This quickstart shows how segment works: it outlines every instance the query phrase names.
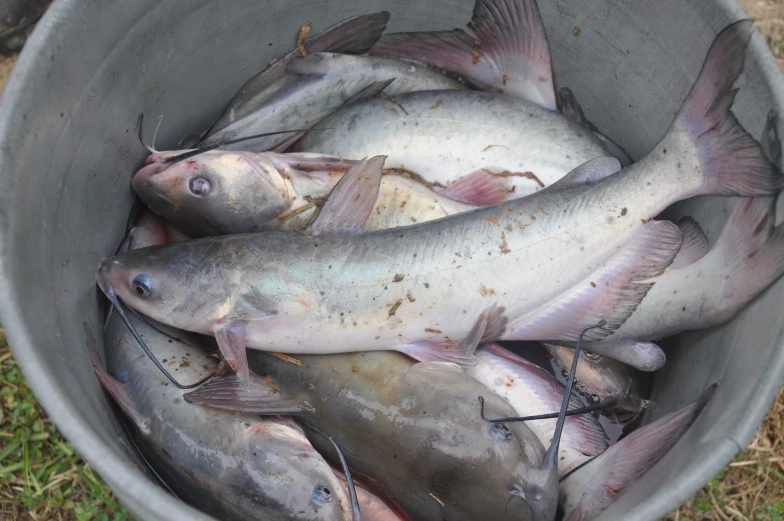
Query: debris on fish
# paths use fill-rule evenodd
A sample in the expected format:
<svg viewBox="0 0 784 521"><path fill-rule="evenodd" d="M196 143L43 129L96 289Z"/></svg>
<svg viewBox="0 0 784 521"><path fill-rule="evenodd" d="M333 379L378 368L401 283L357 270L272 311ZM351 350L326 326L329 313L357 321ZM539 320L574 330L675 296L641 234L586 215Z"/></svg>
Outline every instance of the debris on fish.
<svg viewBox="0 0 784 521"><path fill-rule="evenodd" d="M576 167L599 156L609 156L609 152L590 131L567 120L559 114L507 96L473 91L422 91L396 96L395 101L379 98L351 105L334 113L318 125L326 130L307 134L297 146L297 150L325 153L343 157L365 157L377 154L387 155L387 167L413 171L429 182L446 185L472 172L483 169L506 178L506 189L519 197L533 193L555 182Z"/></svg>
<svg viewBox="0 0 784 521"><path fill-rule="evenodd" d="M551 413L558 410L564 398L564 387L542 368L514 354L498 344L488 343L476 351L477 365L466 370L466 374L473 377L511 404L519 416L531 416ZM598 421L591 415L568 416L565 423L558 458L558 473L562 476L606 450L608 446L607 437ZM552 439L556 423L556 419L526 422L527 426L534 432L543 444L549 444ZM570 409L577 409L583 405L577 396L573 396L569 399Z"/></svg>
<svg viewBox="0 0 784 521"><path fill-rule="evenodd" d="M729 25L715 40L698 79L665 137L646 158L611 176L582 194L542 191L527 197L405 228L360 233L375 201L381 174L377 157L359 164L343 176L308 233L272 232L211 238L123 253L102 262L95 279L105 294L173 327L214 335L224 356L247 382L246 347L290 353L325 353L394 349L423 361L450 361L470 366L474 361L471 338L482 321L486 322L481 341L504 340L576 341L580 325L606 320L606 326L590 331L585 341L602 340L624 324L681 248L682 234L675 224L652 219L674 202L699 195L758 197L776 194L784 184L783 178L729 111L733 84L743 68L744 52L754 26L748 20Z"/></svg>
<svg viewBox="0 0 784 521"><path fill-rule="evenodd" d="M166 159L183 153L183 151L153 153L147 165L137 172L132 180L132 186L141 199L153 210L193 237L245 233L272 230L293 230L305 228L314 218L323 201L341 178L356 162L319 154L292 154L210 151L173 164L166 164ZM444 187L429 185L408 173L392 171L382 178L377 201L363 229L372 230L404 226L436 219L504 201L510 195L505 188L505 179L481 170Z"/></svg>
<svg viewBox="0 0 784 521"><path fill-rule="evenodd" d="M610 506L624 490L657 463L679 440L709 402L716 388L715 384L710 387L695 401L640 428L621 440L599 456L573 471L562 479L560 485L560 503L564 513L563 521L590 521Z"/></svg>

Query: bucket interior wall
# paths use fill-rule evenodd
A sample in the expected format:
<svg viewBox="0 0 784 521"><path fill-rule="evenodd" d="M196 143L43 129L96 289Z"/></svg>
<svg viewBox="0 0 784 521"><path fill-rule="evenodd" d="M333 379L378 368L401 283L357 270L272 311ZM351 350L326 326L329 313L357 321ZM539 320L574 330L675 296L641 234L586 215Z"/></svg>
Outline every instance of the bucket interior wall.
<svg viewBox="0 0 784 521"><path fill-rule="evenodd" d="M147 155L135 136L138 114L144 113L149 137L159 114L164 116L156 147L172 148L182 136L203 130L242 84L270 60L293 48L301 23L313 22L312 34L353 15L385 8L393 13L388 31L438 30L464 26L471 16L473 0L276 0L103 2L96 0L56 0L28 42L5 93L0 113L0 275L2 322L15 353L36 394L65 435L108 482L130 509L142 520L212 519L167 496L140 468L116 414L91 372L82 326L85 320L95 333L100 332L99 292L92 280L99 261L117 248L133 201L128 180ZM716 32L745 14L734 2L695 0L539 0L551 47L557 85L571 87L592 122L637 158L649 151L663 134L693 82ZM726 327L680 335L667 343L668 365L655 377L650 421L694 399L708 384L720 383L713 400L687 435L647 474L599 519L654 520L664 515L715 475L749 440L770 405L784 374L784 356L781 346L784 300L784 281L779 281ZM782 78L760 34L754 34L734 111L746 129L759 138L768 109L782 110ZM715 241L734 200L703 198L678 204L672 215L693 215Z"/></svg>

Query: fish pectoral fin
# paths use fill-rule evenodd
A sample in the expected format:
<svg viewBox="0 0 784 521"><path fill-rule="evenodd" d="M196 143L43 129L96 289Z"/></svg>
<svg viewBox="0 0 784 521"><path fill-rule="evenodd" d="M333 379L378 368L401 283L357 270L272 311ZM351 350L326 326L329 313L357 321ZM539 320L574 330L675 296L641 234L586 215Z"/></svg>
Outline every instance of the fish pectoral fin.
<svg viewBox="0 0 784 521"><path fill-rule="evenodd" d="M563 340L576 341L584 325L606 320L605 326L590 330L583 339L589 342L605 338L622 325L635 310L654 283L653 279L664 271L672 262L682 243L682 234L676 225L668 221L650 221L611 258L590 276L537 309L516 319L506 327L513 332L503 338L509 340L537 340L544 341Z"/></svg>
<svg viewBox="0 0 784 521"><path fill-rule="evenodd" d="M149 419L144 416L136 407L126 385L118 381L107 372L102 363L97 348L95 340L89 327L85 321L84 326L89 354L96 375L101 384L111 396L126 416L131 419L138 429L145 434L149 433Z"/></svg>
<svg viewBox="0 0 784 521"><path fill-rule="evenodd" d="M479 206L488 206L498 204L506 200L509 194L504 178L493 174L487 170L480 169L449 184L441 193L444 196L453 200Z"/></svg>
<svg viewBox="0 0 784 521"><path fill-rule="evenodd" d="M707 237L696 220L688 216L680 220L677 224L683 236L683 243L680 250L668 269L677 269L685 267L701 259L709 250L709 242Z"/></svg>
<svg viewBox="0 0 784 521"><path fill-rule="evenodd" d="M591 519L595 518L617 498L619 493L657 463L682 436L695 420L714 394L716 383L705 390L698 399L682 408L636 430L599 455L575 470L562 479L559 487L562 504L565 510L564 520Z"/></svg>
<svg viewBox="0 0 784 521"><path fill-rule="evenodd" d="M476 366L477 362L474 353L478 345L484 341L499 337L504 324L503 309L493 305L480 314L471 330L462 341L442 340L424 340L400 346L396 349L421 362L448 362L464 368Z"/></svg>
<svg viewBox="0 0 784 521"><path fill-rule="evenodd" d="M559 180L551 185L547 190L560 190L598 182L616 173L621 170L621 165L617 158L611 157L597 157L582 164L572 170Z"/></svg>
<svg viewBox="0 0 784 521"><path fill-rule="evenodd" d="M250 385L250 373L248 365L246 348L245 344L246 322L242 321L232 321L213 326L213 332L224 359L235 372L241 382Z"/></svg>
<svg viewBox="0 0 784 521"><path fill-rule="evenodd" d="M190 403L221 409L263 415L286 415L300 413L304 408L279 388L272 379L268 377L263 378L251 373L247 384L234 375L213 379L196 390L184 395L184 399Z"/></svg>
<svg viewBox="0 0 784 521"><path fill-rule="evenodd" d="M328 196L318 215L308 228L308 232L313 234L342 232L343 233L361 233L368 218L376 202L380 187L383 166L386 156L376 156L369 159L364 160L351 168L338 182Z"/></svg>

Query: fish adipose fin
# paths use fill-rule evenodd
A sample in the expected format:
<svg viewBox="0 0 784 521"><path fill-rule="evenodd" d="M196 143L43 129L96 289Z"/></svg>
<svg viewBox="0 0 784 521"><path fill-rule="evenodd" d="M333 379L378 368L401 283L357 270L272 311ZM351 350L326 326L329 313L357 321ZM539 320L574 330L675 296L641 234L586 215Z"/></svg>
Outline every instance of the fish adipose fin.
<svg viewBox="0 0 784 521"><path fill-rule="evenodd" d="M677 224L683 235L683 243L680 250L668 269L677 269L685 267L697 261L706 255L709 250L709 242L707 237L696 220L688 216L681 219Z"/></svg>
<svg viewBox="0 0 784 521"><path fill-rule="evenodd" d="M548 189L552 191L577 187L583 185L596 183L616 173L621 170L621 165L617 158L611 157L597 157L582 164L572 170L563 177L551 185Z"/></svg>
<svg viewBox="0 0 784 521"><path fill-rule="evenodd" d="M580 331L580 325L605 320L606 324L587 333L585 341L594 341L604 338L620 327L634 311L653 284L651 280L669 266L681 246L682 236L677 226L668 221L651 221L602 267L587 279L530 313L514 320L507 326L512 333L504 336L504 340L537 340L551 343L555 340L576 341Z"/></svg>
<svg viewBox="0 0 784 521"><path fill-rule="evenodd" d="M475 366L477 362L474 353L478 345L484 341L489 331L495 331L495 336L504 328L498 324L503 322L502 313L503 309L493 305L482 313L462 342L458 342L447 340L426 340L402 345L396 349L421 362L450 362L465 368Z"/></svg>
<svg viewBox="0 0 784 521"><path fill-rule="evenodd" d="M281 391L279 387L268 377L262 378L252 373L247 385L234 375L213 379L196 390L184 395L184 399L190 403L221 409L263 415L288 415L300 413L305 409L293 399Z"/></svg>
<svg viewBox="0 0 784 521"><path fill-rule="evenodd" d="M370 54L422 61L458 75L479 89L494 92L501 92L552 110L556 110L551 60L544 26L535 0L477 0L469 27L475 34L476 38L459 29L448 31L424 33L399 33L382 36L378 43L371 49Z"/></svg>
<svg viewBox="0 0 784 521"><path fill-rule="evenodd" d="M96 375L101 384L111 396L126 416L131 419L138 429L145 434L149 434L149 420L142 415L135 405L129 392L127 385L120 382L110 375L105 369L102 363L97 349L96 342L88 325L83 323L86 336L86 342L93 367Z"/></svg>
<svg viewBox="0 0 784 521"><path fill-rule="evenodd" d="M594 125L586 118L582 109L575 96L569 88L563 87L558 92L558 98L560 113L569 120L592 131L595 135L603 144L607 150L611 155L619 160L623 167L629 166L633 161L626 151L619 145L599 132L598 128Z"/></svg>
<svg viewBox="0 0 784 521"><path fill-rule="evenodd" d="M617 499L618 495L662 458L687 430L707 404L716 389L715 383L703 393L698 400L633 432L600 455L576 469L561 480L560 487L560 499L564 512L564 521L588 521L596 517Z"/></svg>
<svg viewBox="0 0 784 521"><path fill-rule="evenodd" d="M743 70L746 48L753 30L752 20L743 20L726 27L714 40L698 78L684 102L666 137L658 147L657 155L665 153L668 149L678 157L691 158L695 153L700 165L694 167L701 174L701 182L685 197L708 194L753 197L776 194L784 185L784 181L778 171L765 156L760 146L742 127L730 110L737 91L733 85ZM683 146L684 136L696 150L679 151Z"/></svg>
<svg viewBox="0 0 784 521"><path fill-rule="evenodd" d="M506 200L509 194L503 178L499 177L484 169L480 169L470 174L455 181L440 192L444 196L453 200L479 206L489 206L501 203Z"/></svg>
<svg viewBox="0 0 784 521"><path fill-rule="evenodd" d="M361 233L370 214L377 201L383 170L383 166L386 156L376 156L359 163L351 168L338 182L330 193L319 213L308 229L309 233L316 234L328 232L355 233Z"/></svg>

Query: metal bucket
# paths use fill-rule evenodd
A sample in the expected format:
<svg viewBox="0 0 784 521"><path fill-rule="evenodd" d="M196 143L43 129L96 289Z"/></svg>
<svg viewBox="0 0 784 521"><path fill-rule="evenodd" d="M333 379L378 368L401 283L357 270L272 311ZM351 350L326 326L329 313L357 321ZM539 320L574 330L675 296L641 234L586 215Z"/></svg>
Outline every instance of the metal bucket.
<svg viewBox="0 0 784 521"><path fill-rule="evenodd" d="M204 127L249 76L292 47L300 24L311 21L314 33L352 15L385 8L393 13L389 31L452 29L469 21L474 0L301 0L291 1L141 0L118 2L91 0L57 0L39 24L22 53L4 95L0 115L0 317L19 363L40 401L66 437L92 465L140 520L179 520L212 519L167 495L142 469L109 402L91 372L81 324L86 319L95 332L99 329L99 293L92 280L99 261L115 249L133 201L128 179L146 155L133 133L138 114L165 115L158 141L159 148L173 147L181 136ZM694 80L714 35L727 24L746 15L732 0L594 0L538 0L551 43L557 85L572 88L592 122L639 158L659 140ZM784 280L780 280L728 326L682 335L667 343L668 363L655 377L650 421L695 398L709 383L719 382L718 392L698 421L669 453L602 515L601 519L653 520L665 515L710 479L747 444L771 404L784 375L783 326ZM759 137L769 108L784 112L782 77L760 34L754 35L734 112L752 134ZM704 197L683 203L673 213L694 215L713 240L720 231L732 200Z"/></svg>

